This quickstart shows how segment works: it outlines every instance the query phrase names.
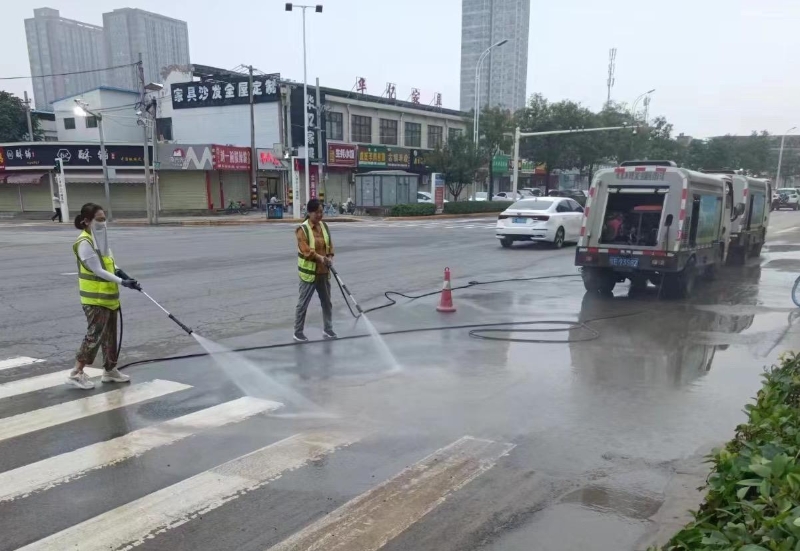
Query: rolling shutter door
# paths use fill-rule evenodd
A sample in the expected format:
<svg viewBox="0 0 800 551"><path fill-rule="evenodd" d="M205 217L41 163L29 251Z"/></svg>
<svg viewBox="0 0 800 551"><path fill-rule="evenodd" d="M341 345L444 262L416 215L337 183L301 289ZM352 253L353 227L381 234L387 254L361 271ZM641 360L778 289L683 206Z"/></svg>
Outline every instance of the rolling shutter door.
<svg viewBox="0 0 800 551"><path fill-rule="evenodd" d="M249 172L221 171L219 175L225 199L225 205L222 205L222 208L226 208L231 201L235 202L240 201L249 206L251 202L250 191L250 176Z"/></svg>
<svg viewBox="0 0 800 551"><path fill-rule="evenodd" d="M334 202L341 205L350 195L350 172L336 172L330 171L325 176L325 203Z"/></svg>
<svg viewBox="0 0 800 551"><path fill-rule="evenodd" d="M0 183L0 211L13 212L18 212L20 208L18 190L18 186L4 183Z"/></svg>
<svg viewBox="0 0 800 551"><path fill-rule="evenodd" d="M170 171L159 173L159 188L162 211L177 210L207 210L208 206L205 175L204 171Z"/></svg>
<svg viewBox="0 0 800 551"><path fill-rule="evenodd" d="M124 212L146 212L146 193L144 184L111 183L110 188L112 208L115 213ZM91 202L105 206L106 201L103 183L67 183L67 199L71 211L77 212L83 204Z"/></svg>
<svg viewBox="0 0 800 551"><path fill-rule="evenodd" d="M23 207L26 212L53 212L52 197L50 191L49 181L45 178L39 184L23 184L21 187L23 202Z"/></svg>

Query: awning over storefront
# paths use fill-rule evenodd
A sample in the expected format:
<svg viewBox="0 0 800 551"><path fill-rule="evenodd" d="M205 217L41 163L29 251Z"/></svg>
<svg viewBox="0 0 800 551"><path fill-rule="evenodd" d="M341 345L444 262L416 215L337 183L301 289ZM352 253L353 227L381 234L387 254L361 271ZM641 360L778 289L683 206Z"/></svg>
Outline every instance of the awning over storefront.
<svg viewBox="0 0 800 551"><path fill-rule="evenodd" d="M10 184L37 184L41 182L42 177L46 175L48 172L38 171L26 171L24 172L10 173L5 176L5 183ZM0 179L4 178L0 175Z"/></svg>
<svg viewBox="0 0 800 551"><path fill-rule="evenodd" d="M92 183L103 184L105 180L102 173L86 173L66 172L66 179L67 183ZM121 175L117 172L117 176L109 179L109 184L145 184L145 179L144 174L127 174Z"/></svg>

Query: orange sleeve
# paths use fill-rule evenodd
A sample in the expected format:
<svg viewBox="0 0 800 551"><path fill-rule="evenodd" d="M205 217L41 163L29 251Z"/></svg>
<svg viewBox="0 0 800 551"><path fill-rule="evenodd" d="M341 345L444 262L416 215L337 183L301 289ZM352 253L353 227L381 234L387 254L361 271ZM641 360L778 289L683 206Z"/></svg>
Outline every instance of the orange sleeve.
<svg viewBox="0 0 800 551"><path fill-rule="evenodd" d="M311 250L306 234L302 227L298 227L296 231L296 236L298 244L298 251L305 259L309 260L316 261L316 252Z"/></svg>

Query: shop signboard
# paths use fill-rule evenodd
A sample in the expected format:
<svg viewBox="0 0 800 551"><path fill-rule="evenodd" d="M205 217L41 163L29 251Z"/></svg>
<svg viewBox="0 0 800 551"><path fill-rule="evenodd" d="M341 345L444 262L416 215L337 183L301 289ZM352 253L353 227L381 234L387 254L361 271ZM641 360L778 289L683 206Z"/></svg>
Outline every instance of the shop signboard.
<svg viewBox="0 0 800 551"><path fill-rule="evenodd" d="M410 171L418 173L427 173L431 170L429 169L427 155L433 152L420 149L412 149L410 152Z"/></svg>
<svg viewBox="0 0 800 551"><path fill-rule="evenodd" d="M158 149L158 156L161 170L185 170L200 171L213 170L212 145L208 144L193 145L179 144L159 144Z"/></svg>
<svg viewBox="0 0 800 551"><path fill-rule="evenodd" d="M316 94L316 87L307 85L307 97L303 99L303 86L295 84L290 93L291 106L290 110L291 122L291 134L293 147L305 146L307 141L309 148L309 159L319 159L326 150L326 143L325 132L322 132L322 144L317 144L316 127L325 128L325 121L324 110L317 107ZM304 118L308 119L308 136L304 137ZM325 105L325 93L320 90L320 102Z"/></svg>
<svg viewBox="0 0 800 551"><path fill-rule="evenodd" d="M387 148L384 146L358 146L358 168L387 168Z"/></svg>
<svg viewBox="0 0 800 551"><path fill-rule="evenodd" d="M212 146L213 168L217 170L249 171L251 167L250 158L250 149L245 147L214 145Z"/></svg>
<svg viewBox="0 0 800 551"><path fill-rule="evenodd" d="M511 161L511 157L507 155L498 154L493 156L492 163L492 170L493 174L498 175L502 175L510 173Z"/></svg>
<svg viewBox="0 0 800 551"><path fill-rule="evenodd" d="M440 173L433 173L431 176L431 187L432 185L431 195L433 196L437 214L442 214L444 203L444 192L445 184L444 175Z"/></svg>
<svg viewBox="0 0 800 551"><path fill-rule="evenodd" d="M394 147L387 147L387 168L393 168L407 170L410 168L411 162L411 153L409 149Z"/></svg>
<svg viewBox="0 0 800 551"><path fill-rule="evenodd" d="M0 171L3 171L5 168L5 157L4 150L0 148Z"/></svg>
<svg viewBox="0 0 800 551"><path fill-rule="evenodd" d="M98 144L68 144L56 142L37 143L0 146L4 160L4 168L14 168L37 167L48 169L53 168L56 164L55 158L60 158L66 167L102 167L101 149ZM140 168L144 166L144 149L142 145L105 145L107 165L113 167L135 167ZM150 157L152 160L152 148L150 148Z"/></svg>
<svg viewBox="0 0 800 551"><path fill-rule="evenodd" d="M358 149L356 145L328 142L327 147L328 154L327 159L327 165L333 167L345 167L354 168L358 166L358 159L357 153Z"/></svg>
<svg viewBox="0 0 800 551"><path fill-rule="evenodd" d="M175 83L171 84L171 97L173 109L184 109L246 104L250 104L250 97L249 76L237 76L223 77L206 82L195 82ZM280 75L276 73L267 75L253 75L253 103L260 103L275 102L279 100Z"/></svg>
<svg viewBox="0 0 800 551"><path fill-rule="evenodd" d="M257 166L258 170L288 170L289 166L289 162L282 158L282 153L274 148L270 149L260 148L257 151Z"/></svg>

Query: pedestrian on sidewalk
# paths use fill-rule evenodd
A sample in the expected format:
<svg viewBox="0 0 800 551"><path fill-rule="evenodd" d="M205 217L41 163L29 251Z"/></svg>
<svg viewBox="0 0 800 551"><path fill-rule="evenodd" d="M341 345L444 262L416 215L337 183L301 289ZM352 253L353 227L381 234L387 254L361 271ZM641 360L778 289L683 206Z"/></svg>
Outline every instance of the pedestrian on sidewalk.
<svg viewBox="0 0 800 551"><path fill-rule="evenodd" d="M51 221L53 221L57 218L59 223L63 223L63 219L60 199L59 199L58 195L53 195L52 200L53 207L54 211L54 215L51 217Z"/></svg>
<svg viewBox="0 0 800 551"><path fill-rule="evenodd" d="M307 310L315 291L319 297L322 309L324 326L323 335L324 339L336 339L338 335L333 331L332 320L331 289L329 268L332 264L334 251L328 226L323 220L323 207L319 199L311 199L307 204L307 215L305 221L295 230L298 246L299 294L294 327L294 340L298 342L308 342L307 337L303 334Z"/></svg>
<svg viewBox="0 0 800 551"><path fill-rule="evenodd" d="M75 368L69 373L66 383L81 389L88 390L94 388L94 384L83 371L85 366L95 360L98 350L102 347L104 363L103 383L118 383L129 382L130 377L119 372L116 366L118 357L117 320L120 308L119 285L132 289L140 289L138 282L116 266L108 240L105 214L101 206L93 203L86 203L74 220L76 228L82 230L73 247L78 266L80 300L88 322L88 330L77 354Z"/></svg>

